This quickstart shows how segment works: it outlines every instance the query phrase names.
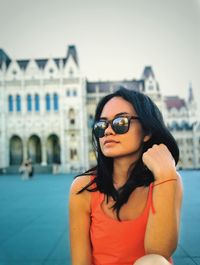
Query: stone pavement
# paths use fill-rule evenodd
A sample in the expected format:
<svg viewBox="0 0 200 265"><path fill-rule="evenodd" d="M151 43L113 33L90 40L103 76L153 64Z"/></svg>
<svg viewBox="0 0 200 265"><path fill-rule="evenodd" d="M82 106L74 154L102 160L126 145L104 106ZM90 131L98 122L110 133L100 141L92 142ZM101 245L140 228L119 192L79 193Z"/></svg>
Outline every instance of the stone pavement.
<svg viewBox="0 0 200 265"><path fill-rule="evenodd" d="M72 175L55 175L47 174L41 175L37 174L33 179L26 181L22 181L19 175L0 175L0 265L70 265L69 245L68 234L68 222L67 211L69 187L73 177ZM179 245L173 256L175 265L189 265L200 264L200 198L199 194L200 186L200 171L183 171L181 174L183 178L184 188L184 196L181 227L181 232Z"/></svg>

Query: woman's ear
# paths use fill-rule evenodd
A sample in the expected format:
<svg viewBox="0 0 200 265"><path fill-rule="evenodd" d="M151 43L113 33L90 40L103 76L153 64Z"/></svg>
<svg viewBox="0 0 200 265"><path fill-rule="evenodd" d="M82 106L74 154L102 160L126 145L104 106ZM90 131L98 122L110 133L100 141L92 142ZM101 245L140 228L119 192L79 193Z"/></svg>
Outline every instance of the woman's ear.
<svg viewBox="0 0 200 265"><path fill-rule="evenodd" d="M145 142L149 141L152 135L151 134L150 132L148 135L147 133L144 137L143 142Z"/></svg>

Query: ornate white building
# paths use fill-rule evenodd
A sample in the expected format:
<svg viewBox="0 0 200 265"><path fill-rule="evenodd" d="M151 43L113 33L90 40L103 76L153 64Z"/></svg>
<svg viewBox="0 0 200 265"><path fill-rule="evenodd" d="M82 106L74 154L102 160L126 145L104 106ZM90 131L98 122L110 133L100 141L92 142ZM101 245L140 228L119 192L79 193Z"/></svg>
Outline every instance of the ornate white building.
<svg viewBox="0 0 200 265"><path fill-rule="evenodd" d="M100 98L116 89L118 85L123 84L128 88L140 91L150 96L162 111L166 122L179 144L181 154L179 166L185 168L200 168L200 126L196 118L196 107L191 86L189 89L189 97L187 102L177 96L168 97L164 97L161 93L158 83L151 67L145 67L141 79L137 80L129 80L109 82L89 82L81 72L79 66L78 56L75 45L68 46L66 57L60 58L18 60L11 59L4 50L0 49L0 171L16 171L21 163L28 158L31 159L38 171L51 170L53 164L59 165L60 172L69 172L72 170L81 170L86 169L90 166L95 164L95 159L91 144L91 127L96 106Z"/></svg>

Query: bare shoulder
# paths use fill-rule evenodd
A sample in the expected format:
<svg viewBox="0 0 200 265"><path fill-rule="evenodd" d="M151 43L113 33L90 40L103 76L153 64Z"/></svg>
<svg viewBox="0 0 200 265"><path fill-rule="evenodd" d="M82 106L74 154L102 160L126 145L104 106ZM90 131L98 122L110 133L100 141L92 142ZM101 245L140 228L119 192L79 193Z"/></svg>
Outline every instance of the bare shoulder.
<svg viewBox="0 0 200 265"><path fill-rule="evenodd" d="M89 184L91 180L91 176L89 175L82 175L84 176L80 176L76 178L75 178L71 185L70 192L72 194L77 194L77 192L78 192L83 188Z"/></svg>
<svg viewBox="0 0 200 265"><path fill-rule="evenodd" d="M91 192L84 190L83 192L79 193L77 193L90 183L91 179L91 176L85 175L86 176L81 176L76 178L71 185L71 187L69 197L69 205L71 210L75 211L84 212L89 214L91 209Z"/></svg>

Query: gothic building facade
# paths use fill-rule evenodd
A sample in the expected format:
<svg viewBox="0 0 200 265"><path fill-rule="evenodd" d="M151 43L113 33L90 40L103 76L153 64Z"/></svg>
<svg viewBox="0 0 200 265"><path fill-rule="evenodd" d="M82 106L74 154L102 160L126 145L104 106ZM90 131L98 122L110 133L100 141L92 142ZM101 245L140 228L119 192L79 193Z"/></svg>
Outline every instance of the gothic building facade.
<svg viewBox="0 0 200 265"><path fill-rule="evenodd" d="M80 70L76 47L72 45L68 47L66 57L60 58L18 60L11 59L4 50L0 49L0 171L16 170L23 161L27 159L31 159L35 166L41 170L45 168L49 169L54 165L59 165L60 172L69 172L73 170L79 171L86 169L95 164L95 158L91 143L91 127L93 122L94 112L98 101L105 95L117 89L120 84L124 85L129 89L140 91L150 96L158 106L162 112L166 123L179 144L180 150L180 158L179 167L184 168L200 168L200 125L197 120L196 115L196 106L191 85L189 89L189 96L187 101L176 96L166 97L162 94L155 76L152 67L146 66L140 79L138 80L130 80L102 82L89 82Z"/></svg>

